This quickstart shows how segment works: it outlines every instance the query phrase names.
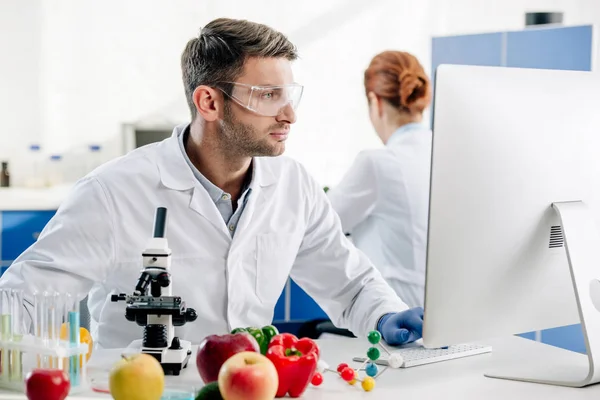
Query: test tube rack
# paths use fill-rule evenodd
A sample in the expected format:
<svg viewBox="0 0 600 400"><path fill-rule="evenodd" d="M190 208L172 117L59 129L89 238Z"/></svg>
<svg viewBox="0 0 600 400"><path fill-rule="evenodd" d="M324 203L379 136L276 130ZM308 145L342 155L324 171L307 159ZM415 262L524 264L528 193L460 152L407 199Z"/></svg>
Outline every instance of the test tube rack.
<svg viewBox="0 0 600 400"><path fill-rule="evenodd" d="M68 293L48 292L34 292L33 333L26 325L24 315L26 311L23 290L17 289L0 289L0 388L23 392L26 388L26 380L29 373L36 369L55 370L62 370L70 384L70 393L76 393L85 389L88 384L86 374L89 345L80 341L79 296Z"/></svg>
<svg viewBox="0 0 600 400"><path fill-rule="evenodd" d="M0 340L0 388L21 392L25 392L25 380L28 373L38 368L63 370L69 379L70 383L70 394L75 394L87 389L87 363L86 356L89 350L88 345L84 343L74 346L67 341L60 341L52 345L41 342L34 335L28 334L17 340Z"/></svg>

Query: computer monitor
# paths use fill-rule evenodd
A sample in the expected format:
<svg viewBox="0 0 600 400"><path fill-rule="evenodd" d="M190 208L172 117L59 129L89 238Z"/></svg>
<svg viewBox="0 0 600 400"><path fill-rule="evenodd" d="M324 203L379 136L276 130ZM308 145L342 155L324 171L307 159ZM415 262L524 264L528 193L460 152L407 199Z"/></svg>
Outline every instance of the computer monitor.
<svg viewBox="0 0 600 400"><path fill-rule="evenodd" d="M509 371L486 374L493 377L580 387L600 381L600 309L600 179L600 79L595 73L567 71L445 65L437 69L435 79L431 187L423 342L426 347L438 347L573 324L582 322L588 355L565 351L555 365L518 361Z"/></svg>

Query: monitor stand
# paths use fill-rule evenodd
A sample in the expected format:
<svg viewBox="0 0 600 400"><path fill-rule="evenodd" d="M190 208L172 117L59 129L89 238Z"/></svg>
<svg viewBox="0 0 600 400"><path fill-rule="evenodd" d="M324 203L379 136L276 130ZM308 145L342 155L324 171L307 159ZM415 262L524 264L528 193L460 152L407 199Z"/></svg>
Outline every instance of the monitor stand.
<svg viewBox="0 0 600 400"><path fill-rule="evenodd" d="M552 363L545 356L543 362L520 362L504 370L485 374L485 377L573 387L583 387L600 382L600 279L600 236L592 214L584 203L580 201L559 202L552 205L558 214L561 222L567 255L587 352L587 356L582 354L553 348L549 346L544 350L552 351Z"/></svg>

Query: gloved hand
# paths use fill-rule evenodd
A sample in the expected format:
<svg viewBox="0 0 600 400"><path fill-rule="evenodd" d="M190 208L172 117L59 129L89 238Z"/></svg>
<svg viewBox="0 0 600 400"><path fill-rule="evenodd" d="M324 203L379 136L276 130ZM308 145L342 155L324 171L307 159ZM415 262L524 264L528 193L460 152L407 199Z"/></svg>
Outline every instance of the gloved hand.
<svg viewBox="0 0 600 400"><path fill-rule="evenodd" d="M378 330L382 335L383 339L390 345L400 345L416 341L422 337L423 315L424 311L423 308L418 307L398 313L393 313L387 314L381 318L378 326Z"/></svg>

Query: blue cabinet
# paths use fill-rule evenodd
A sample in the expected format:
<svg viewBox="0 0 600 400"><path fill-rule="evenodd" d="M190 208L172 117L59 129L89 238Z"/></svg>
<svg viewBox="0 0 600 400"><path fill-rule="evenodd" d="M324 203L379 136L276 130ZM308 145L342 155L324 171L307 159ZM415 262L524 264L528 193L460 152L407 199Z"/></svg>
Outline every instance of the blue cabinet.
<svg viewBox="0 0 600 400"><path fill-rule="evenodd" d="M38 236L48 222L56 214L53 209L48 211L6 211L0 212L0 252L1 272L3 273L14 260L31 245L36 241Z"/></svg>
<svg viewBox="0 0 600 400"><path fill-rule="evenodd" d="M576 324L567 326L544 330L541 333L541 341L544 343L569 350L581 353L586 353L586 347L581 324Z"/></svg>
<svg viewBox="0 0 600 400"><path fill-rule="evenodd" d="M276 305L273 323L278 328L280 332L287 332L297 335L306 322L323 319L328 319L327 315L313 299L298 285L291 279L289 279L286 286L279 299Z"/></svg>
<svg viewBox="0 0 600 400"><path fill-rule="evenodd" d="M593 25L565 27L534 27L519 31L487 33L432 38L432 72L441 64L475 65L488 66L589 71L592 67L593 47ZM585 346L581 324L540 331L540 336L543 343L579 352L585 352ZM536 338L535 332L518 335L532 340Z"/></svg>
<svg viewBox="0 0 600 400"><path fill-rule="evenodd" d="M282 293L277 303L276 304L274 311L274 321L278 322L282 322L286 320L286 291L290 289L285 288Z"/></svg>
<svg viewBox="0 0 600 400"><path fill-rule="evenodd" d="M293 281L291 281L291 293L290 316L291 321L303 321L308 320L328 318L326 314L314 300L299 286Z"/></svg>

